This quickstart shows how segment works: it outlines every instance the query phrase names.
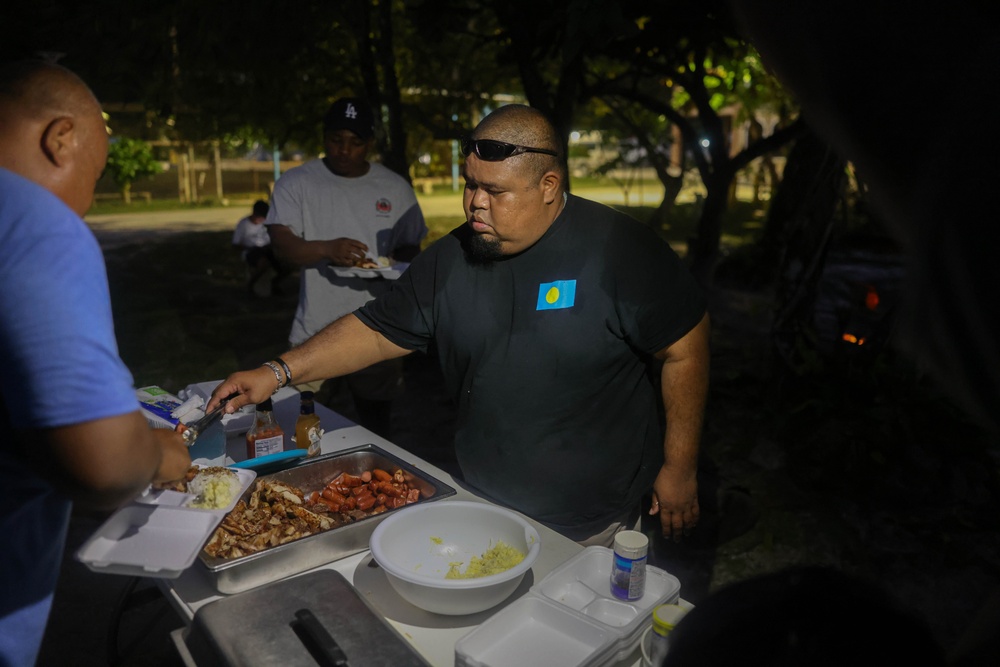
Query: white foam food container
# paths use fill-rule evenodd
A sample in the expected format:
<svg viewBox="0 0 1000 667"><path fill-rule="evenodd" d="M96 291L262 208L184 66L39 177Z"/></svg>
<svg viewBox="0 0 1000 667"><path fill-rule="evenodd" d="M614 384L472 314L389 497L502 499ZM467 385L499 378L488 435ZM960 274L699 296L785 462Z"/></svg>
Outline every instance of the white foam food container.
<svg viewBox="0 0 1000 667"><path fill-rule="evenodd" d="M183 401L175 395L168 392L157 386L149 386L136 389L136 395L139 401L142 412L150 426L154 428L174 429L177 425L179 420L171 415L172 411L182 405Z"/></svg>
<svg viewBox="0 0 1000 667"><path fill-rule="evenodd" d="M679 599L680 583L674 576L657 567L646 565L645 594L637 600L627 601L612 596L610 585L613 551L604 547L590 546L551 572L531 588L525 596L509 605L455 643L455 664L462 667L500 667L529 664L562 665L569 667L593 667L613 664L627 657L640 645L643 632L650 623L653 609L659 605L673 603Z"/></svg>
<svg viewBox="0 0 1000 667"><path fill-rule="evenodd" d="M607 656L617 638L610 629L582 616L568 613L557 605L537 596L526 595L489 618L475 630L461 638L455 645L455 667L522 667L526 665L544 665L548 667L574 667L592 664L595 656Z"/></svg>
<svg viewBox="0 0 1000 667"><path fill-rule="evenodd" d="M249 404L232 414L224 414L221 420L225 434L237 433L244 434L252 425L255 418L255 404ZM179 393L182 398L188 398L194 396L201 397L207 405L213 391L223 380L216 380L191 384L182 389Z"/></svg>
<svg viewBox="0 0 1000 667"><path fill-rule="evenodd" d="M334 274L340 277L356 277L370 279L380 277L390 280L397 280L408 267L410 263L404 262L394 262L390 266L374 268L346 267L337 266L333 264L329 265Z"/></svg>
<svg viewBox="0 0 1000 667"><path fill-rule="evenodd" d="M233 469L238 475L241 486L228 507L219 509L207 509L190 506L197 496L170 490L147 489L145 493L112 514L76 552L76 558L94 572L156 578L176 578L193 563L199 552L222 520L233 508L257 475L253 470Z"/></svg>

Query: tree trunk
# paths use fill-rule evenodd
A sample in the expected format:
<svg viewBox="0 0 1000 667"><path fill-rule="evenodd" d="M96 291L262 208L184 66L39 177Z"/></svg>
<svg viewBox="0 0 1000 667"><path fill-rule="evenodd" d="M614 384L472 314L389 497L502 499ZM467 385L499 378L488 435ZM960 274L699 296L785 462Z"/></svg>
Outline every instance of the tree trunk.
<svg viewBox="0 0 1000 667"><path fill-rule="evenodd" d="M727 209L730 184L732 180L731 170L726 169L714 171L711 176L704 180L706 194L698 224L696 237L688 242L688 258L691 272L699 283L706 288L712 284L713 274L720 257L721 228L723 216Z"/></svg>
<svg viewBox="0 0 1000 667"><path fill-rule="evenodd" d="M124 184L121 189L122 198L124 203L127 205L131 205L131 182Z"/></svg>
<svg viewBox="0 0 1000 667"><path fill-rule="evenodd" d="M350 19L357 45L361 72L366 94L376 116L376 138L381 157L381 163L410 182L409 163L406 157L407 138L402 119L402 106L400 88L395 72L395 62L394 35L392 27L392 2L383 2L376 6L369 0L356 0L351 4ZM387 111L387 119L383 114L383 106Z"/></svg>
<svg viewBox="0 0 1000 667"><path fill-rule="evenodd" d="M407 134L403 121L403 114L399 82L395 72L396 61L392 20L392 2L380 2L376 11L376 18L379 29L375 55L378 59L383 83L384 99L388 117L387 138L388 148L383 157L383 164L402 176L408 182L412 182L409 170L409 161L407 157Z"/></svg>
<svg viewBox="0 0 1000 667"><path fill-rule="evenodd" d="M810 131L799 138L789 154L782 181L772 202L761 241L761 271L776 288L778 307L772 326L772 340L779 357L795 366L799 339L804 336L811 339L817 286L825 264L835 224L835 215L846 181L846 162Z"/></svg>
<svg viewBox="0 0 1000 667"><path fill-rule="evenodd" d="M664 194L660 204L651 216L650 224L657 228L669 222L669 215L683 186L685 163L684 140L681 129L676 123L672 123L670 127L671 137L671 144L668 164L661 169L659 163L656 163L656 173L664 188Z"/></svg>
<svg viewBox="0 0 1000 667"><path fill-rule="evenodd" d="M669 223L670 214L673 209L676 199L682 188L683 178L667 176L660 179L664 187L664 195L659 205L651 215L648 224L656 229L660 229L664 225Z"/></svg>
<svg viewBox="0 0 1000 667"><path fill-rule="evenodd" d="M770 283L777 277L782 267L796 261L804 261L815 253L825 233L826 225L833 216L845 183L845 161L830 150L829 146L810 131L799 138L790 152L781 181L772 199L759 244L762 256L761 270L767 272Z"/></svg>

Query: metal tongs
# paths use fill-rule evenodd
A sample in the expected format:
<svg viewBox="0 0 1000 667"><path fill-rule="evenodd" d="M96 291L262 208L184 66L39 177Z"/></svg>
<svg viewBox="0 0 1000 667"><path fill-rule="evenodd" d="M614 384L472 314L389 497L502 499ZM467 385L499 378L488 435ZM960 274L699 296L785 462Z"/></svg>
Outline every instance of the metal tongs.
<svg viewBox="0 0 1000 667"><path fill-rule="evenodd" d="M235 392L221 400L218 406L190 425L178 425L178 430L183 426L182 436L186 444L190 447L203 432L217 420L225 414L224 408L229 401L239 395L239 392Z"/></svg>

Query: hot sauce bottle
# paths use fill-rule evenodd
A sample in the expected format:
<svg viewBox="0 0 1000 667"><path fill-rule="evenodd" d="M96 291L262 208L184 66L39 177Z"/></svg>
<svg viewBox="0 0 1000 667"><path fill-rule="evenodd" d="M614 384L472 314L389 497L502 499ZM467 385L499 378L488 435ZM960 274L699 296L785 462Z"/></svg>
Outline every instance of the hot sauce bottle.
<svg viewBox="0 0 1000 667"><path fill-rule="evenodd" d="M256 405L256 414L254 423L246 434L247 452L247 458L252 459L283 451L284 445L284 433L274 417L272 400L269 398Z"/></svg>
<svg viewBox="0 0 1000 667"><path fill-rule="evenodd" d="M307 450L307 457L311 458L320 454L321 449L320 442L323 432L320 422L320 417L315 414L314 393L310 391L302 391L300 397L300 414L297 420L294 439L298 448Z"/></svg>

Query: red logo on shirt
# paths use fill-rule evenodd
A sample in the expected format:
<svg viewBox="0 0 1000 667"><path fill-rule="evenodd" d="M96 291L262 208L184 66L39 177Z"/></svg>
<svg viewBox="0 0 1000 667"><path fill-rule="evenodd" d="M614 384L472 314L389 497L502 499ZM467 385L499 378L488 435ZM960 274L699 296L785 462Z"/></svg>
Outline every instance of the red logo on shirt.
<svg viewBox="0 0 1000 667"><path fill-rule="evenodd" d="M376 210L380 213L387 213L391 212L392 208L392 203L387 199L383 198L376 201Z"/></svg>

